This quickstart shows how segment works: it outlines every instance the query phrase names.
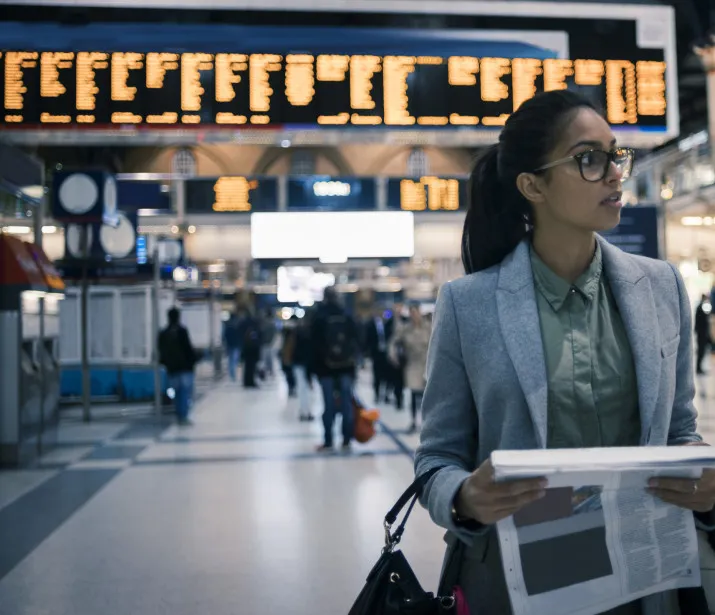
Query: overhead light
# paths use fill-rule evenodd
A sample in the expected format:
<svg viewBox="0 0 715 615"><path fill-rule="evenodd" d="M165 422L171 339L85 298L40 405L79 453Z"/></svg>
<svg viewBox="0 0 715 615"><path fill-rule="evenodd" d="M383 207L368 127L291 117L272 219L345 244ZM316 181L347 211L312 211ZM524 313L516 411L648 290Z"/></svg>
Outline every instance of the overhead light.
<svg viewBox="0 0 715 615"><path fill-rule="evenodd" d="M171 228L171 232L174 234L178 234L179 232L179 228L177 225L173 225Z"/></svg>
<svg viewBox="0 0 715 615"><path fill-rule="evenodd" d="M193 234L196 233L196 226L192 225L190 225L187 230L189 234Z"/></svg>
<svg viewBox="0 0 715 615"><path fill-rule="evenodd" d="M173 272L173 278L175 282L185 282L189 280L189 275L187 269L180 267L176 267Z"/></svg>
<svg viewBox="0 0 715 615"><path fill-rule="evenodd" d="M45 194L45 190L43 186L39 185L30 185L28 186L24 186L20 188L20 192L29 197L38 200L42 198Z"/></svg>
<svg viewBox="0 0 715 615"><path fill-rule="evenodd" d="M58 227L49 225L47 226L43 226L42 229L42 233L45 234L53 234L57 232L57 228Z"/></svg>
<svg viewBox="0 0 715 615"><path fill-rule="evenodd" d="M707 143L708 139L708 131L701 131L681 140L678 144L679 151L686 151L693 148L703 144Z"/></svg>
<svg viewBox="0 0 715 615"><path fill-rule="evenodd" d="M673 198L674 194L674 192L672 188L668 186L663 186L660 194L662 199L667 200L669 200Z"/></svg>
<svg viewBox="0 0 715 615"><path fill-rule="evenodd" d="M343 255L342 256L334 255L332 256L320 256L319 261L323 264L343 264L348 262L348 257Z"/></svg>
<svg viewBox="0 0 715 615"><path fill-rule="evenodd" d="M348 283L346 284L342 284L337 287L337 291L345 293L355 293L359 291L359 285L352 283Z"/></svg>
<svg viewBox="0 0 715 615"><path fill-rule="evenodd" d="M221 273L225 271L225 262L218 262L220 263L215 263L208 266L207 271L210 273Z"/></svg>
<svg viewBox="0 0 715 615"><path fill-rule="evenodd" d="M29 234L32 229L28 226L8 226L4 228L4 232L14 235L22 235Z"/></svg>
<svg viewBox="0 0 715 615"><path fill-rule="evenodd" d="M291 141L287 139L285 139L281 141L281 147L284 148L289 148L291 145Z"/></svg>
<svg viewBox="0 0 715 615"><path fill-rule="evenodd" d="M683 226L711 226L715 225L715 217L709 216L704 217L698 216L684 216L680 221Z"/></svg>

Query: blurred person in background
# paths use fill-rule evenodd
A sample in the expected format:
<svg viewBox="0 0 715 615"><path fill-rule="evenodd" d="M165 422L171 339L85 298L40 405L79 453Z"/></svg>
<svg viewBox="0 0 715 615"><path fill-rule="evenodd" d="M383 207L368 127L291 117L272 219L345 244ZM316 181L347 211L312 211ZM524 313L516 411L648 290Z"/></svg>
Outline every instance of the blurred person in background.
<svg viewBox="0 0 715 615"><path fill-rule="evenodd" d="M420 496L435 523L447 529L448 556L459 540L465 544L458 584L464 589L470 612L482 615L507 615L512 612L494 524L538 500L556 496L542 477L497 483L489 456L497 449L517 449L703 445L697 426L694 398L692 311L682 276L671 263L627 254L597 234L618 226L622 205L622 182L632 172L633 150L617 146L611 127L586 99L565 89L537 95L523 103L507 120L497 142L477 162L470 179L470 200L463 231L462 255L466 276L443 285L438 298L428 360L420 445L415 456L416 475L438 468ZM705 469L700 479L655 477L648 481L648 492L662 501L703 515L708 526L715 501L715 470ZM609 615L693 615L692 596L704 597L701 589L657 593L607 611ZM559 566L561 554L557 550L543 557L543 569Z"/></svg>
<svg viewBox="0 0 715 615"><path fill-rule="evenodd" d="M400 303L394 305L392 315L385 326L388 333L388 359L389 381L389 389L394 395L395 408L399 411L403 410L404 404L405 374L406 364L407 358L405 354L404 344L400 338L399 333L410 321L409 313L403 314L404 306ZM390 357L389 350L392 346L395 348L394 357ZM395 346L391 343L397 336L400 340Z"/></svg>
<svg viewBox="0 0 715 615"><path fill-rule="evenodd" d="M274 345L276 338L277 330L276 317L272 309L266 309L260 318L261 336L261 346L260 367L262 377L270 376L274 376L274 364L275 356Z"/></svg>
<svg viewBox="0 0 715 615"><path fill-rule="evenodd" d="M311 327L310 316L306 315L301 319L294 315L290 318L294 326L290 329L290 335L292 351L290 357L294 383L299 401L299 421L311 421L315 419L312 413L312 398L311 394L312 384L312 373L313 351L311 336Z"/></svg>
<svg viewBox="0 0 715 615"><path fill-rule="evenodd" d="M379 307L375 307L372 318L367 324L367 329L365 334L367 351L372 363L373 379L373 385L375 396L375 403L383 402L383 390L385 402L389 400L388 396L390 376L390 366L387 356L388 347L391 331L391 324L389 328L383 316L383 310Z"/></svg>
<svg viewBox="0 0 715 615"><path fill-rule="evenodd" d="M187 330L180 322L180 311L176 308L172 308L167 312L168 326L160 332L158 339L159 362L165 367L169 381L169 385L174 391L174 402L177 420L180 425L186 425L190 424L188 416L191 405L193 393L194 369L198 359L197 354L192 344Z"/></svg>
<svg viewBox="0 0 715 615"><path fill-rule="evenodd" d="M288 389L288 395L290 399L296 396L295 359L297 340L298 319L297 315L293 314L288 322L284 325L282 333L282 343L280 352L281 366L283 372L285 376Z"/></svg>
<svg viewBox="0 0 715 615"><path fill-rule="evenodd" d="M255 389L259 387L256 381L258 368L261 356L262 338L261 324L257 318L247 309L245 316L243 327L243 344L242 357L244 366L243 375L243 387L249 389Z"/></svg>
<svg viewBox="0 0 715 615"><path fill-rule="evenodd" d="M704 375L707 373L703 368L703 361L712 343L711 332L710 319L712 311L712 304L708 295L703 294L700 302L696 309L694 330L696 335L697 353L697 374Z"/></svg>
<svg viewBox="0 0 715 615"><path fill-rule="evenodd" d="M430 325L422 315L418 305L411 305L409 311L409 319L407 323L400 326L391 340L389 350L389 359L396 365L403 365L405 383L411 394L411 413L412 421L408 433L413 433L417 431L417 415L420 408L425 386L425 371L430 335Z"/></svg>
<svg viewBox="0 0 715 615"><path fill-rule="evenodd" d="M231 312L228 320L224 323L223 338L228 360L228 369L230 378L234 383L237 378L236 372L241 360L241 354L245 332L246 316L244 310L239 317L238 311Z"/></svg>
<svg viewBox="0 0 715 615"><path fill-rule="evenodd" d="M313 366L321 385L324 401L323 423L324 429L324 443L316 449L320 452L331 452L333 448L333 428L335 417L338 413L342 414L343 450L349 450L353 434L353 389L356 368L358 337L355 323L340 304L337 292L333 287L325 288L324 301L318 309L310 331L313 354Z"/></svg>

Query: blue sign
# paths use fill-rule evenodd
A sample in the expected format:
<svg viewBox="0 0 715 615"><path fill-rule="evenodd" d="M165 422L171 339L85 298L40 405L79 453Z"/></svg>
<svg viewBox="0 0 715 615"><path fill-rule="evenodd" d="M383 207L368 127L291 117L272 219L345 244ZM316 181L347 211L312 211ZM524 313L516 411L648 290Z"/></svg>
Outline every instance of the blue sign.
<svg viewBox="0 0 715 615"><path fill-rule="evenodd" d="M621 213L621 222L615 229L601 233L609 242L628 253L654 258L660 258L659 249L658 216L657 206L634 206L632 207L624 207Z"/></svg>
<svg viewBox="0 0 715 615"><path fill-rule="evenodd" d="M367 211L376 209L376 181L371 178L356 178L321 176L308 176L310 177L292 178L288 179L288 209L292 211Z"/></svg>
<svg viewBox="0 0 715 615"><path fill-rule="evenodd" d="M118 203L119 209L123 211L129 211L141 209L153 210L158 213L170 212L172 208L171 200L171 196L168 185L160 182L124 180L117 181Z"/></svg>

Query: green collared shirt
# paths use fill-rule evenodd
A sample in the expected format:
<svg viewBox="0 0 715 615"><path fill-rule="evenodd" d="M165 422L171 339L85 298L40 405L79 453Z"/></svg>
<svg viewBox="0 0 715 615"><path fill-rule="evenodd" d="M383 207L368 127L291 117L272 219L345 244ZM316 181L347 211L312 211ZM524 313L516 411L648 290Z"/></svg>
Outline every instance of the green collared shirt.
<svg viewBox="0 0 715 615"><path fill-rule="evenodd" d="M601 248L597 245L593 260L588 269L572 284L556 275L531 248L531 259L548 379L548 417L547 448L567 448L621 446L637 446L640 440L640 421L635 367L627 334L603 268Z"/></svg>

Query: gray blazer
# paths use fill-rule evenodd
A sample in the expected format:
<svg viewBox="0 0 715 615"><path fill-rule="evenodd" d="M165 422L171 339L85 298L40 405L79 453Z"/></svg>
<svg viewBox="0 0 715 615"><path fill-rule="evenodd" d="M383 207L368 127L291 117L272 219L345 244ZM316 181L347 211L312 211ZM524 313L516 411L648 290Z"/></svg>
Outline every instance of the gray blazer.
<svg viewBox="0 0 715 615"><path fill-rule="evenodd" d="M424 422L415 461L417 476L436 466L444 466L428 483L421 497L434 522L448 530L447 544L458 538L469 544L462 581L479 593L480 610L474 615L510 613L496 542L489 528L475 534L454 525L451 512L454 498L464 480L496 449L520 449L545 448L547 435L547 377L528 244L525 240L499 265L446 284L439 294L428 358L426 388L423 401ZM687 293L677 269L667 262L629 255L598 237L602 249L605 272L625 325L635 361L642 431L641 446L673 445L702 440L696 430L696 411L693 404L694 392L691 311ZM645 609L644 615L673 612L654 607Z"/></svg>

